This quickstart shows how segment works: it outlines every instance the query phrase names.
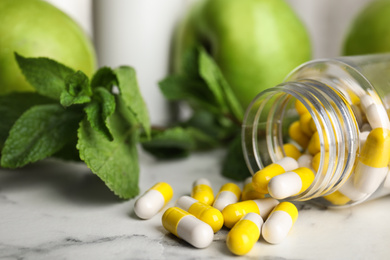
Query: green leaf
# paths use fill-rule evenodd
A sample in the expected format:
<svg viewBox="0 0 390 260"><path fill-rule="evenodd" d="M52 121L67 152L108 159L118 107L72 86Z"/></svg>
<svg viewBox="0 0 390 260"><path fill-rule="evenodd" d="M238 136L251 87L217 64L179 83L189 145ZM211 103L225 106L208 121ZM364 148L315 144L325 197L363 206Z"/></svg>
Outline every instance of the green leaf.
<svg viewBox="0 0 390 260"><path fill-rule="evenodd" d="M236 137L229 145L227 154L223 163L222 171L222 175L229 178L240 181L245 179L251 175L246 165L242 149L241 142L241 136L239 133Z"/></svg>
<svg viewBox="0 0 390 260"><path fill-rule="evenodd" d="M92 91L90 86L88 77L81 71L76 72L66 77L65 81L66 89L62 91L60 98L60 103L65 107L75 104L82 104L90 102L91 100L90 96L92 95Z"/></svg>
<svg viewBox="0 0 390 260"><path fill-rule="evenodd" d="M26 78L29 83L36 89L38 93L44 96L59 100L62 92L65 88L65 80L69 75L74 73L73 70L53 60L46 58L25 58L15 53L15 57L18 64L22 72Z"/></svg>
<svg viewBox="0 0 390 260"><path fill-rule="evenodd" d="M103 67L96 71L96 72L92 78L91 83L92 90L93 89L99 87L103 87L110 91L111 91L113 86L117 84L117 80L113 70L111 68L107 67Z"/></svg>
<svg viewBox="0 0 390 260"><path fill-rule="evenodd" d="M25 112L15 123L11 129L2 151L1 165L4 167L14 168L23 166L29 163L38 161L52 155L63 147L71 137L73 132L77 131L77 127L82 115L79 110L66 110L58 104L41 105L34 106Z"/></svg>
<svg viewBox="0 0 390 260"><path fill-rule="evenodd" d="M54 100L44 97L36 93L28 92L24 93L11 93L7 95L0 96L0 113L1 117L0 130L0 150L1 150L12 126L16 121L26 110L35 105L46 104L54 102Z"/></svg>
<svg viewBox="0 0 390 260"><path fill-rule="evenodd" d="M125 111L123 101L118 97L116 100L116 108L115 113L108 118L109 128L112 129L113 141L108 140L92 127L88 120L84 119L80 124L78 132L78 142L77 147L80 153L80 157L95 174L99 176L112 191L118 196L125 199L135 197L139 192L138 184L139 172L138 157L136 145L137 143L137 132Z"/></svg>
<svg viewBox="0 0 390 260"><path fill-rule="evenodd" d="M108 140L112 141L113 137L109 128L108 119L115 111L116 104L114 95L112 94L106 89L102 87L97 87L94 92L92 101L84 109L86 113L88 121L90 122L92 128L97 131L104 135Z"/></svg>
<svg viewBox="0 0 390 260"><path fill-rule="evenodd" d="M220 144L218 141L200 130L196 128L190 127L189 127L185 129L185 130L194 141L195 142L195 146L194 150L204 150L218 147Z"/></svg>
<svg viewBox="0 0 390 260"><path fill-rule="evenodd" d="M218 103L222 109L228 108L231 113L239 120L242 121L244 112L241 106L223 75L218 66L215 62L206 52L202 47L199 54L199 72L201 76L205 81L214 95Z"/></svg>
<svg viewBox="0 0 390 260"><path fill-rule="evenodd" d="M120 91L120 94L127 108L131 110L138 122L143 126L144 130L149 137L150 135L150 124L148 112L146 105L143 99L139 89L135 71L133 68L126 66L122 66L114 70L114 72L117 78L118 83L118 87Z"/></svg>
<svg viewBox="0 0 390 260"><path fill-rule="evenodd" d="M152 130L152 138L149 140L141 140L143 149L150 153L156 157L162 159L169 159L180 158L188 156L190 152L196 148L196 144L193 138L189 132L184 129L180 127L169 128L171 129L161 130Z"/></svg>

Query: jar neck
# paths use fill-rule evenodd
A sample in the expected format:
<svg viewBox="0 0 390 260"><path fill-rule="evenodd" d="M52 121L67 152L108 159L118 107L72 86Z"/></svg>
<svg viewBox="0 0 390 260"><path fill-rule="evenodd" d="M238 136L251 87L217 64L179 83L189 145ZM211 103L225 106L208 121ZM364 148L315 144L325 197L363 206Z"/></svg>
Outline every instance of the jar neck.
<svg viewBox="0 0 390 260"><path fill-rule="evenodd" d="M249 106L244 119L242 129L242 137L244 154L248 167L252 174L272 163L276 162L286 156L282 145L289 141L288 128L291 123L300 118L294 107L296 99L300 101L310 113L319 136L321 157L319 167L312 185L302 193L287 199L292 200L308 200L329 194L333 192L344 183L352 172L355 161L355 155L359 145L359 129L353 111L341 92L334 86L328 85L312 79L304 79L283 83L267 90L258 95Z"/></svg>

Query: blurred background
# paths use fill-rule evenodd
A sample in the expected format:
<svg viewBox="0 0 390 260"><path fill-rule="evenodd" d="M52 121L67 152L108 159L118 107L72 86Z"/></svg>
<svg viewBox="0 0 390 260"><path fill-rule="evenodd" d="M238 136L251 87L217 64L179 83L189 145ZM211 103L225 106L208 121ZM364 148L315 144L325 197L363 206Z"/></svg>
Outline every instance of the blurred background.
<svg viewBox="0 0 390 260"><path fill-rule="evenodd" d="M194 0L85 0L47 0L67 13L79 23L94 41L97 51L99 66L106 66L115 67L121 65L129 65L135 67L141 89L149 110L152 122L156 124L164 124L169 121L169 108L158 88L157 82L166 76L169 70L169 62L170 46L174 29L177 22ZM313 49L313 58L335 57L340 55L344 36L353 18L371 0L287 0L294 9L308 29L311 38Z"/></svg>

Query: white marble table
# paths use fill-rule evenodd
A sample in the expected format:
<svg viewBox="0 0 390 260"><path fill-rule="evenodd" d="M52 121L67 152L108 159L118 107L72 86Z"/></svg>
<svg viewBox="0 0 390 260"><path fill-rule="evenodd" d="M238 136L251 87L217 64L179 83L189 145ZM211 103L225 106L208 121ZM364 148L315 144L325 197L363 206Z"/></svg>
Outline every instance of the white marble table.
<svg viewBox="0 0 390 260"><path fill-rule="evenodd" d="M216 234L213 242L207 249L196 249L168 233L161 225L161 213L149 220L141 220L136 217L133 211L134 200L122 201L116 199L94 175L82 164L67 164L56 161L46 161L24 169L15 171L0 169L0 259L184 259L233 259L237 258L228 251L225 244L227 230L223 229ZM280 245L269 245L261 238L251 252L242 258L272 259L390 259L390 197L384 197L352 208L336 210L318 208L308 204L298 204L300 215L288 238ZM189 194L192 183L197 177L208 177L213 184L215 193L226 180L218 173L223 155L222 150L209 153L196 154L187 159L165 162L159 162L145 154L140 154L141 168L140 187L142 192L158 181L165 181L171 184L175 192L173 201L167 206L172 206L179 196Z"/></svg>

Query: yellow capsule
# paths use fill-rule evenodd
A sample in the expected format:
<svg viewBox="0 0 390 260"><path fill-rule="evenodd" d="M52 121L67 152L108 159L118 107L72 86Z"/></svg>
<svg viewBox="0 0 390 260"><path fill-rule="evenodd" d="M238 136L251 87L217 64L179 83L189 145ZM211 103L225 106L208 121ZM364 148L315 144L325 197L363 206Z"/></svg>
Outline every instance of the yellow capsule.
<svg viewBox="0 0 390 260"><path fill-rule="evenodd" d="M215 208L221 211L228 205L231 204L236 203L239 199L241 195L241 191L239 187L236 184L232 183L225 183L220 189L214 201L213 206Z"/></svg>
<svg viewBox="0 0 390 260"><path fill-rule="evenodd" d="M222 214L220 211L213 207L204 203L200 202L193 198L188 196L181 196L176 203L176 206L186 211L211 226L214 232L215 233L222 228L224 222Z"/></svg>
<svg viewBox="0 0 390 260"><path fill-rule="evenodd" d="M242 217L251 212L259 214L263 219L266 218L270 211L279 203L276 199L270 198L263 198L265 199L248 200L231 204L227 206L223 209L222 214L224 218L224 225L228 228L232 228Z"/></svg>
<svg viewBox="0 0 390 260"><path fill-rule="evenodd" d="M269 215L268 219L265 222L262 228L262 234L264 239L268 242L273 244L277 244L281 242L288 234L292 227L296 221L298 216L298 211L294 204L287 202L282 202L275 207Z"/></svg>
<svg viewBox="0 0 390 260"><path fill-rule="evenodd" d="M243 201L248 200L260 199L265 197L265 194L261 193L257 191L253 188L252 179L252 177L247 177L249 178L246 178L241 196L241 200Z"/></svg>
<svg viewBox="0 0 390 260"><path fill-rule="evenodd" d="M312 166L315 172L318 172L321 160L321 152L319 152L313 156L312 162ZM323 171L324 175L328 167L329 163L329 152L325 152L323 164L324 173Z"/></svg>
<svg viewBox="0 0 390 260"><path fill-rule="evenodd" d="M295 108L297 112L299 115L303 115L303 114L308 112L307 108L303 105L303 103L298 100L296 100L295 103Z"/></svg>
<svg viewBox="0 0 390 260"><path fill-rule="evenodd" d="M177 207L172 207L167 209L164 213L162 217L162 223L164 228L176 236L184 240L189 243L195 247L200 248L204 248L210 245L213 240L214 234L212 228L207 224L184 210Z"/></svg>
<svg viewBox="0 0 390 260"><path fill-rule="evenodd" d="M291 139L293 140L304 149L308 146L310 138L306 135L305 135L301 129L299 121L294 121L290 126L288 132Z"/></svg>
<svg viewBox="0 0 390 260"><path fill-rule="evenodd" d="M208 180L204 178L200 178L193 183L193 187L192 191L191 196L192 197L197 200L206 204L211 205L214 201L214 196L211 184Z"/></svg>
<svg viewBox="0 0 390 260"><path fill-rule="evenodd" d="M306 190L310 186L314 180L315 176L312 170L303 166L292 171L286 172L280 175L273 177L270 181L268 185L268 189L271 196L276 199L282 199L299 194Z"/></svg>
<svg viewBox="0 0 390 260"><path fill-rule="evenodd" d="M312 136L309 142L307 149L310 154L314 155L321 151L321 144L319 134L318 132L315 132ZM325 132L324 133L324 147L326 151L329 149L329 145Z"/></svg>
<svg viewBox="0 0 390 260"><path fill-rule="evenodd" d="M164 206L168 201L170 201L173 195L173 190L169 184L164 182L159 182L153 186L148 190L139 198L137 200L134 205L134 211L136 215L140 218L144 219L148 219L152 217L158 213Z"/></svg>
<svg viewBox="0 0 390 260"><path fill-rule="evenodd" d="M243 255L248 253L253 247L258 240L260 235L261 228L263 224L263 220L259 214L253 213L248 213L240 220L236 223L230 231L227 236L226 241L227 246L232 253L238 255Z"/></svg>
<svg viewBox="0 0 390 260"><path fill-rule="evenodd" d="M336 191L328 195L322 197L332 203L334 205L341 206L347 204L350 200L349 198L344 195L340 192L338 191Z"/></svg>
<svg viewBox="0 0 390 260"><path fill-rule="evenodd" d="M252 176L252 181L254 189L259 192L264 194L268 193L268 188L267 186L269 182L273 177L288 171L298 168L298 164L296 160L290 157L285 157L283 158L277 162L269 165L255 173L253 177Z"/></svg>
<svg viewBox="0 0 390 260"><path fill-rule="evenodd" d="M354 182L354 186L361 192L370 194L374 192L385 178L388 170L387 165L389 164L390 152L390 130L385 128L375 128L369 134L360 154L358 162L355 169Z"/></svg>
<svg viewBox="0 0 390 260"><path fill-rule="evenodd" d="M299 124L300 122L300 127L303 133L308 136L312 136L315 131L312 130L311 126L311 122L315 123L314 122L312 118L310 113L309 112L302 114L300 117Z"/></svg>
<svg viewBox="0 0 390 260"><path fill-rule="evenodd" d="M285 154L287 157L291 157L295 159L296 160L301 156L301 152L299 150L295 145L290 143L287 143L283 145L283 147Z"/></svg>

